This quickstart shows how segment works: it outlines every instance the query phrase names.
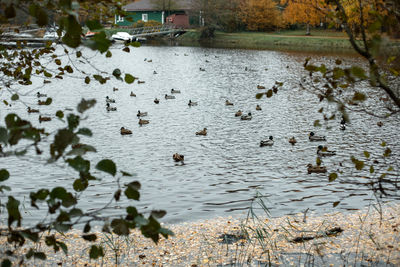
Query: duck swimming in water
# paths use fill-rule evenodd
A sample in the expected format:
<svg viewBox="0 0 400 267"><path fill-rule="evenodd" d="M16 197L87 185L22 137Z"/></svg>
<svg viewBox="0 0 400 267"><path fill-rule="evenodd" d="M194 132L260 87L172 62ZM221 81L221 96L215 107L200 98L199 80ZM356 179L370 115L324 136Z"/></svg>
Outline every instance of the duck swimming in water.
<svg viewBox="0 0 400 267"><path fill-rule="evenodd" d="M118 109L115 107L111 107L109 103L106 104L106 109L108 112L111 111L115 111Z"/></svg>
<svg viewBox="0 0 400 267"><path fill-rule="evenodd" d="M307 167L308 174L315 173L325 173L327 172L327 168L324 166L313 166L312 164L308 164Z"/></svg>
<svg viewBox="0 0 400 267"><path fill-rule="evenodd" d="M229 106L233 106L234 104L228 100L226 100L225 103L225 105Z"/></svg>
<svg viewBox="0 0 400 267"><path fill-rule="evenodd" d="M197 102L192 102L194 101L189 100L188 105L191 106L197 106Z"/></svg>
<svg viewBox="0 0 400 267"><path fill-rule="evenodd" d="M174 94L181 93L181 91L179 90L171 89L171 93Z"/></svg>
<svg viewBox="0 0 400 267"><path fill-rule="evenodd" d="M325 136L316 136L314 132L310 132L309 136L309 140L312 141L326 141L326 140Z"/></svg>
<svg viewBox="0 0 400 267"><path fill-rule="evenodd" d="M132 134L132 131L124 128L125 127L121 127L120 132L121 135L128 135Z"/></svg>
<svg viewBox="0 0 400 267"><path fill-rule="evenodd" d="M165 94L165 99L175 99L175 96L171 95L169 95Z"/></svg>
<svg viewBox="0 0 400 267"><path fill-rule="evenodd" d="M252 119L252 115L250 111L247 115L243 115L241 116L241 120L251 120Z"/></svg>
<svg viewBox="0 0 400 267"><path fill-rule="evenodd" d="M137 117L143 117L148 115L148 113L146 112L140 112L140 110L138 110Z"/></svg>
<svg viewBox="0 0 400 267"><path fill-rule="evenodd" d="M106 103L115 103L115 100L110 98L108 97L110 96L106 96Z"/></svg>
<svg viewBox="0 0 400 267"><path fill-rule="evenodd" d="M184 155L183 155L176 153L174 154L173 155L173 159L177 162L183 162L184 160Z"/></svg>
<svg viewBox="0 0 400 267"><path fill-rule="evenodd" d="M331 156L336 155L336 152L335 151L331 151L327 150L327 147L323 147L322 145L319 145L317 151L317 155L320 156Z"/></svg>
<svg viewBox="0 0 400 267"><path fill-rule="evenodd" d="M289 141L290 144L294 145L298 142L297 141L294 136L290 138Z"/></svg>
<svg viewBox="0 0 400 267"><path fill-rule="evenodd" d="M196 135L201 135L206 136L207 134L207 128L204 128L203 130L196 132Z"/></svg>
<svg viewBox="0 0 400 267"><path fill-rule="evenodd" d="M274 144L273 137L274 136L269 136L269 139L267 140L262 140L260 143L260 147L267 146L272 146Z"/></svg>
<svg viewBox="0 0 400 267"><path fill-rule="evenodd" d="M160 100L159 102L159 99L155 98L154 101L155 104L159 104Z"/></svg>
<svg viewBox="0 0 400 267"><path fill-rule="evenodd" d="M242 115L242 111L240 110L239 110L235 113L235 117L238 117Z"/></svg>

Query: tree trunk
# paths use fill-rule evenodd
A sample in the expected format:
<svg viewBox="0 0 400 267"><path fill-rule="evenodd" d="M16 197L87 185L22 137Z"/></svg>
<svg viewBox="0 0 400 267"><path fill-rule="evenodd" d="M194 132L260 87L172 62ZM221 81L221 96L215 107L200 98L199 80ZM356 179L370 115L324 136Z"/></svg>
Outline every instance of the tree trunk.
<svg viewBox="0 0 400 267"><path fill-rule="evenodd" d="M310 25L311 24L307 23L306 29L306 33L307 37L309 35L311 35L310 30Z"/></svg>

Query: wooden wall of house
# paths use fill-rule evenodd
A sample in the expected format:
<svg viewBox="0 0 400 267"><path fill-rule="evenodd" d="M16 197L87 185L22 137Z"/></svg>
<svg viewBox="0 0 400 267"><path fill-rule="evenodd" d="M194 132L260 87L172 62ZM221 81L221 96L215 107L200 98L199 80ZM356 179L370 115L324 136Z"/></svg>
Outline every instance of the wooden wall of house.
<svg viewBox="0 0 400 267"><path fill-rule="evenodd" d="M153 20L157 21L161 23L162 21L162 12L160 11L136 11L134 12L128 12L128 17L132 18L132 21L128 21L126 17L125 17L123 22L118 22L115 24L122 26L129 26L136 22L140 20L142 20L142 14L148 14L148 20Z"/></svg>

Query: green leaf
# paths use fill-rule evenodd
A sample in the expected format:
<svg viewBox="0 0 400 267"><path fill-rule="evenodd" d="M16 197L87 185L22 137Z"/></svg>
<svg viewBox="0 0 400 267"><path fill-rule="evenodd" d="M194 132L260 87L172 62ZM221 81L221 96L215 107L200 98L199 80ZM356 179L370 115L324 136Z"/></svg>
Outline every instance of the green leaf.
<svg viewBox="0 0 400 267"><path fill-rule="evenodd" d="M128 199L139 200L140 196L140 193L136 190L131 187L127 187L125 191L126 192L124 192Z"/></svg>
<svg viewBox="0 0 400 267"><path fill-rule="evenodd" d="M368 158L370 157L370 153L368 151L364 151L364 155L367 159Z"/></svg>
<svg viewBox="0 0 400 267"><path fill-rule="evenodd" d="M356 66L352 66L350 70L352 74L356 77L361 79L365 79L368 78L365 73L364 69L363 69L360 67Z"/></svg>
<svg viewBox="0 0 400 267"><path fill-rule="evenodd" d="M80 128L77 133L78 134L87 136L91 137L93 135L91 130L88 128Z"/></svg>
<svg viewBox="0 0 400 267"><path fill-rule="evenodd" d="M121 73L120 69L117 68L113 70L112 75L116 77L116 78L120 78L121 74Z"/></svg>
<svg viewBox="0 0 400 267"><path fill-rule="evenodd" d="M125 74L125 78L124 79L126 83L131 84L135 81L135 77L130 74Z"/></svg>
<svg viewBox="0 0 400 267"><path fill-rule="evenodd" d="M77 109L79 113L82 113L91 108L96 104L96 100L94 99L90 99L88 100L82 99L80 103L78 104Z"/></svg>
<svg viewBox="0 0 400 267"><path fill-rule="evenodd" d="M366 95L363 93L359 92L355 92L353 97L352 100L355 101L365 101L366 99Z"/></svg>
<svg viewBox="0 0 400 267"><path fill-rule="evenodd" d="M382 147L385 147L386 146L386 142L383 141L381 144Z"/></svg>
<svg viewBox="0 0 400 267"><path fill-rule="evenodd" d="M46 254L42 252L35 252L33 256L34 256L34 258L42 260L46 260Z"/></svg>
<svg viewBox="0 0 400 267"><path fill-rule="evenodd" d="M81 43L81 40L82 30L81 26L77 21L74 15L68 15L68 17L62 17L59 23L63 26L66 31L64 36L62 37L62 41L67 45L70 47L74 48L78 47Z"/></svg>
<svg viewBox="0 0 400 267"><path fill-rule="evenodd" d="M6 205L8 214L8 226L11 226L14 221L17 221L17 226L20 227L21 225L21 219L22 219L19 209L20 202L13 197L12 196L8 196L8 201Z"/></svg>
<svg viewBox="0 0 400 267"><path fill-rule="evenodd" d="M333 203L333 207L335 207L339 205L340 201L337 201Z"/></svg>
<svg viewBox="0 0 400 267"><path fill-rule="evenodd" d="M256 95L256 99L261 99L264 94L265 93L257 93Z"/></svg>
<svg viewBox="0 0 400 267"><path fill-rule="evenodd" d="M97 169L101 171L106 172L114 176L115 176L116 172L116 167L115 163L111 160L107 159L103 159L105 160L101 160L96 166L96 170Z"/></svg>
<svg viewBox="0 0 400 267"><path fill-rule="evenodd" d="M103 29L103 27L98 20L88 20L87 22L86 20L86 25L89 29L91 31L100 30L98 29Z"/></svg>
<svg viewBox="0 0 400 267"><path fill-rule="evenodd" d="M12 101L17 101L19 99L19 95L17 94L13 94L11 98Z"/></svg>
<svg viewBox="0 0 400 267"><path fill-rule="evenodd" d="M151 216L153 216L155 218L160 219L164 217L167 213L166 211L162 210L153 210L155 211L151 211Z"/></svg>
<svg viewBox="0 0 400 267"><path fill-rule="evenodd" d="M268 98L272 97L273 93L272 89L269 89L266 94L267 98Z"/></svg>
<svg viewBox="0 0 400 267"><path fill-rule="evenodd" d="M97 235L95 234L90 234L86 235L82 235L82 238L87 241L94 242L97 240Z"/></svg>
<svg viewBox="0 0 400 267"><path fill-rule="evenodd" d="M87 47L88 45L91 49L101 51L99 52L103 53L107 51L111 45L111 42L107 37L104 31L100 31L100 32L94 35L91 39L87 41Z"/></svg>
<svg viewBox="0 0 400 267"><path fill-rule="evenodd" d="M63 111L59 110L56 112L56 116L61 119L65 116L64 115Z"/></svg>
<svg viewBox="0 0 400 267"><path fill-rule="evenodd" d="M88 186L88 181L84 179L79 179L81 178L77 179L76 179L73 184L73 187L75 191L80 192L84 191Z"/></svg>
<svg viewBox="0 0 400 267"><path fill-rule="evenodd" d="M128 222L122 219L113 219L111 223L111 227L113 228L113 232L117 234L118 235L129 235L129 227Z"/></svg>
<svg viewBox="0 0 400 267"><path fill-rule="evenodd" d="M133 175L129 173L124 171L120 171L123 176L133 176Z"/></svg>
<svg viewBox="0 0 400 267"><path fill-rule="evenodd" d="M329 182L332 182L336 180L338 176L337 173L331 173L329 176Z"/></svg>
<svg viewBox="0 0 400 267"><path fill-rule="evenodd" d="M370 170L369 170L371 174L375 172L373 171L375 171L373 166L370 166Z"/></svg>
<svg viewBox="0 0 400 267"><path fill-rule="evenodd" d="M317 166L320 166L322 162L320 158L318 157L317 156L316 161Z"/></svg>
<svg viewBox="0 0 400 267"><path fill-rule="evenodd" d="M9 172L5 169L0 169L0 182L2 182L8 179L9 177Z"/></svg>
<svg viewBox="0 0 400 267"><path fill-rule="evenodd" d="M111 51L108 50L106 53L106 57L108 58L112 57L112 55Z"/></svg>
<svg viewBox="0 0 400 267"><path fill-rule="evenodd" d="M389 157L391 154L391 149L389 148L387 148L384 153L383 156L385 157Z"/></svg>
<svg viewBox="0 0 400 267"><path fill-rule="evenodd" d="M355 164L356 169L359 170L363 169L364 165L364 162L362 161L357 161Z"/></svg>
<svg viewBox="0 0 400 267"><path fill-rule="evenodd" d="M320 120L315 120L313 125L315 126L313 127L321 127Z"/></svg>
<svg viewBox="0 0 400 267"><path fill-rule="evenodd" d="M136 41L132 42L131 41L130 45L137 48L141 46L141 43Z"/></svg>
<svg viewBox="0 0 400 267"><path fill-rule="evenodd" d="M0 127L0 143L7 144L8 140L8 132L6 128L2 127Z"/></svg>
<svg viewBox="0 0 400 267"><path fill-rule="evenodd" d="M68 159L67 161L70 166L79 172L81 172L85 173L89 172L90 168L90 161L86 160L85 160L80 156L78 156L73 159Z"/></svg>
<svg viewBox="0 0 400 267"><path fill-rule="evenodd" d="M11 261L10 260L6 258L6 259L3 260L1 264L1 267L11 267L12 265Z"/></svg>
<svg viewBox="0 0 400 267"><path fill-rule="evenodd" d="M84 82L87 84L89 84L91 80L90 81L90 77L86 76Z"/></svg>

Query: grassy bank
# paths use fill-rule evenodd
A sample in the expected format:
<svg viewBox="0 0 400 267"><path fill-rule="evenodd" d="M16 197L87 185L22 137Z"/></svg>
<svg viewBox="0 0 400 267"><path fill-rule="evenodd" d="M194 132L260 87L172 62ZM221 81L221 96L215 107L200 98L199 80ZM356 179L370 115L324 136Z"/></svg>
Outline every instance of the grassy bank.
<svg viewBox="0 0 400 267"><path fill-rule="evenodd" d="M304 51L338 51L342 50L351 51L352 49L351 45L347 37L342 32L320 31L312 32L310 36L306 36L303 31L284 31L276 33L242 32L232 33L216 32L215 36L216 37L209 41L199 41L200 32L196 30L191 30L178 38L179 45L190 46L200 46L198 45L225 48L261 49L287 50Z"/></svg>

